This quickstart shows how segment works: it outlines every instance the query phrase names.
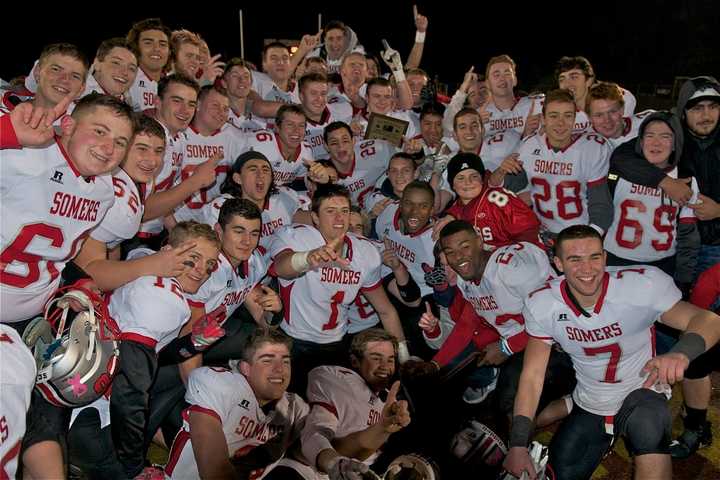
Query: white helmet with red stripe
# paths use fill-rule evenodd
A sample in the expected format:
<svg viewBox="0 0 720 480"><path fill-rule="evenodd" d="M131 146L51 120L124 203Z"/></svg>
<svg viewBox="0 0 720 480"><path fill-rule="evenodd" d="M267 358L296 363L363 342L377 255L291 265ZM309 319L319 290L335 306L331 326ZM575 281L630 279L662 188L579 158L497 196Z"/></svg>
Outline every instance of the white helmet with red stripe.
<svg viewBox="0 0 720 480"><path fill-rule="evenodd" d="M105 301L90 291L80 287L74 286L59 290L62 294L49 301L45 309L45 316L36 319L28 325L22 338L34 354L37 365L36 387L45 399L54 405L77 408L91 403L107 391L117 370L118 360L117 327L109 317ZM72 320L67 319L74 309L79 311Z"/></svg>
<svg viewBox="0 0 720 480"><path fill-rule="evenodd" d="M499 467L502 463L507 452L507 449L504 443L496 433L486 425L471 418L465 425L463 429L454 436L451 443L451 450L454 456L469 466L482 467Z"/></svg>

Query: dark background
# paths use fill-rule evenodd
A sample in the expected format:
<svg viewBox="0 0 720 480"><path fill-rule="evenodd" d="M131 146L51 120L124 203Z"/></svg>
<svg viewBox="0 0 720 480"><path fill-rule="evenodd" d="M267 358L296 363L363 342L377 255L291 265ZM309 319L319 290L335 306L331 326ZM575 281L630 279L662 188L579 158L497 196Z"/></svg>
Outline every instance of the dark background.
<svg viewBox="0 0 720 480"><path fill-rule="evenodd" d="M520 3L506 0L480 2L417 1L418 9L429 18L429 30L421 66L453 91L471 64L481 73L489 56L507 52L518 64L519 87L525 90L545 89L554 85L553 72L555 61L563 55L585 55L593 64L599 79L617 81L641 97L659 94L671 96L675 77L708 74L717 76L720 70L720 6L714 0L598 1ZM14 3L19 9L15 19L7 6L3 15L1 78L8 80L27 73L44 44L62 41L75 43L91 57L100 41L113 36L124 36L133 22L147 17L160 16L170 28L186 28L198 32L208 41L212 54L221 53L225 57L240 55L238 9L243 8L246 58L257 63L264 38L299 39L302 34L317 32L317 14L322 13L323 24L332 19L341 19L353 28L368 52L381 50L380 38L384 38L405 57L415 40L411 1L360 2L356 1L281 3L267 0L234 4L217 2L171 3L167 2L104 2L63 4L65 8Z"/></svg>

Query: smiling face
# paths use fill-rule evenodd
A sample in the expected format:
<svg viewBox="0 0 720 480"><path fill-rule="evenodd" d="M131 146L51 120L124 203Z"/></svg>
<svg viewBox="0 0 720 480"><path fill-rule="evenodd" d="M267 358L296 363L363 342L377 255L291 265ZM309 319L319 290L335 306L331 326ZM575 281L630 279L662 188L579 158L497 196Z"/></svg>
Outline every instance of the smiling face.
<svg viewBox="0 0 720 480"><path fill-rule="evenodd" d="M162 71L168 61L170 53L170 44L167 36L162 30L147 30L140 33L138 39L138 46L140 55L139 62L139 66L148 73L154 73Z"/></svg>
<svg viewBox="0 0 720 480"><path fill-rule="evenodd" d="M220 129L228 121L229 107L229 98L213 88L205 93L202 99L198 101L198 107L193 122L195 127L202 132L214 132Z"/></svg>
<svg viewBox="0 0 720 480"><path fill-rule="evenodd" d="M428 78L424 75L416 73L407 75L407 81L411 91L414 104L415 108L416 107L420 106L422 100L421 95L422 90L428 82Z"/></svg>
<svg viewBox="0 0 720 480"><path fill-rule="evenodd" d="M674 135L672 130L664 121L652 121L646 126L641 139L641 145L643 154L648 161L661 169L669 165L674 145Z"/></svg>
<svg viewBox="0 0 720 480"><path fill-rule="evenodd" d="M422 137L428 146L435 147L440 143L443 135L442 116L433 114L425 114L420 123Z"/></svg>
<svg viewBox="0 0 720 480"><path fill-rule="evenodd" d="M87 70L81 61L71 56L60 53L54 53L45 58L35 71L35 75L37 82L36 100L42 102L48 106L53 106L69 95L75 100L84 90Z"/></svg>
<svg viewBox="0 0 720 480"><path fill-rule="evenodd" d="M250 70L246 67L238 65L231 68L223 77L223 82L227 90L229 96L233 98L246 98L251 90L252 78Z"/></svg>
<svg viewBox="0 0 720 480"><path fill-rule="evenodd" d="M481 238L473 232L462 230L446 237L441 238L441 246L446 258L448 265L462 278L467 281L481 278L483 267L483 257L481 254L483 250L483 243Z"/></svg>
<svg viewBox="0 0 720 480"><path fill-rule="evenodd" d="M553 147L560 148L564 147L570 143L575 121L576 108L575 104L563 101L553 101L545 105L544 121L545 131L549 142Z"/></svg>
<svg viewBox="0 0 720 480"><path fill-rule="evenodd" d="M594 305L599 297L601 292L606 263L606 254L600 239L592 237L565 240L556 248L557 254L554 258L554 262L559 271L564 273L568 285L573 295L584 308Z"/></svg>
<svg viewBox="0 0 720 480"><path fill-rule="evenodd" d="M263 205L268 192L272 185L272 172L270 164L266 161L261 159L252 159L244 163L239 173L233 173L233 181L241 186L243 198L246 198L259 206Z"/></svg>
<svg viewBox="0 0 720 480"><path fill-rule="evenodd" d="M337 28L328 30L325 36L325 46L329 57L335 59L339 58L343 52L345 48L345 31L342 29Z"/></svg>
<svg viewBox="0 0 720 480"><path fill-rule="evenodd" d="M363 218L361 214L356 212L351 212L349 219L349 230L350 232L360 236L365 236L365 224Z"/></svg>
<svg viewBox="0 0 720 480"><path fill-rule="evenodd" d="M370 113L387 114L392 110L394 99L393 90L391 86L373 85L367 90L367 111Z"/></svg>
<svg viewBox="0 0 720 480"><path fill-rule="evenodd" d="M415 179L416 170L413 159L402 156L396 156L391 158L387 171L387 175L393 188L394 193L399 196L402 194L406 186Z"/></svg>
<svg viewBox="0 0 720 480"><path fill-rule="evenodd" d="M288 150L293 151L299 147L304 138L306 125L306 120L305 116L294 112L288 112L283 116L281 124L278 127L278 136L281 142Z"/></svg>
<svg viewBox="0 0 720 480"><path fill-rule="evenodd" d="M219 250L216 245L207 239L198 237L188 239L196 245L189 252L189 259L193 262L193 267L185 267L184 271L175 277L185 293L193 294L197 292L201 285L208 279L210 275L217 267L217 262Z"/></svg>
<svg viewBox="0 0 720 480"><path fill-rule="evenodd" d="M461 151L475 153L483 142L483 129L479 114L469 113L456 118L454 133L457 140L460 146Z"/></svg>
<svg viewBox="0 0 720 480"><path fill-rule="evenodd" d="M371 78L368 73L367 64L364 55L357 53L348 55L344 58L341 66L340 73L344 84L351 85L361 85L365 83L366 79Z"/></svg>
<svg viewBox="0 0 720 480"><path fill-rule="evenodd" d="M589 115L593 128L599 133L607 138L619 138L622 134L624 129L623 112L623 108L618 101L606 99L596 99L591 101Z"/></svg>
<svg viewBox="0 0 720 480"><path fill-rule="evenodd" d="M395 355L393 343L389 341L370 341L366 343L362 358L351 357L351 362L353 367L363 378L371 389L376 392L387 388L395 372Z"/></svg>
<svg viewBox="0 0 720 480"><path fill-rule="evenodd" d="M246 378L261 406L281 398L287 389L291 375L291 366L290 353L287 346L281 343L271 343L267 342L260 345L256 350L250 362L241 361L239 365L240 371Z"/></svg>
<svg viewBox="0 0 720 480"><path fill-rule="evenodd" d="M144 132L135 135L128 151L126 159L122 164L123 169L135 182L148 184L153 180L156 173L162 164L166 146L165 139Z"/></svg>
<svg viewBox="0 0 720 480"><path fill-rule="evenodd" d="M156 97L157 107L157 119L162 122L172 135L184 130L188 127L195 113L197 106L197 93L192 87L175 82L169 83L163 97L164 98Z"/></svg>
<svg viewBox="0 0 720 480"><path fill-rule="evenodd" d="M454 178L452 188L457 195L463 205L468 203L482 193L483 185L483 177L476 169L465 169L457 174Z"/></svg>
<svg viewBox="0 0 720 480"><path fill-rule="evenodd" d="M223 227L216 223L215 229L221 242L223 252L234 266L238 265L249 258L254 250L257 246L261 233L261 219L248 219L240 215L236 215Z"/></svg>
<svg viewBox="0 0 720 480"><path fill-rule="evenodd" d="M137 60L134 54L128 49L121 47L113 47L106 55L103 60L96 60L95 64L94 73L95 78L103 89L109 94L118 97L125 94L134 81L138 68Z"/></svg>
<svg viewBox="0 0 720 480"><path fill-rule="evenodd" d="M428 223L431 217L434 205L434 199L430 192L413 187L404 191L400 204L400 214L407 233L412 234L424 228Z"/></svg>
<svg viewBox="0 0 720 480"><path fill-rule="evenodd" d="M324 82L308 82L300 92L299 95L302 106L307 116L315 120L319 120L323 113L327 105L328 84Z"/></svg>
<svg viewBox="0 0 720 480"><path fill-rule="evenodd" d="M113 111L109 107L97 106L76 117L67 116L62 118L61 125L63 135L61 141L68 155L81 175L85 177L109 173L119 166L126 154L133 135L133 128L129 118Z"/></svg>
<svg viewBox="0 0 720 480"><path fill-rule="evenodd" d="M346 234L349 228L350 216L350 202L348 198L343 196L335 196L323 199L318 208L318 212L312 212L311 215L313 223L321 233L326 242L342 237Z"/></svg>

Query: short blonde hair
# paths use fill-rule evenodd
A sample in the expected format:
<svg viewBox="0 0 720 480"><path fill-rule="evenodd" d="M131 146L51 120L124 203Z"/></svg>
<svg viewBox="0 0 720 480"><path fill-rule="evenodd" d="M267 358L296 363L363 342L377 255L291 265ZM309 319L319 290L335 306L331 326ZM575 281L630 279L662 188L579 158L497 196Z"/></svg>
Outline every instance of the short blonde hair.
<svg viewBox="0 0 720 480"><path fill-rule="evenodd" d="M219 251L221 248L221 243L215 231L209 225L200 223L195 221L185 221L177 224L170 232L168 239L168 243L174 247L178 246L188 240L199 238L207 240L217 247Z"/></svg>

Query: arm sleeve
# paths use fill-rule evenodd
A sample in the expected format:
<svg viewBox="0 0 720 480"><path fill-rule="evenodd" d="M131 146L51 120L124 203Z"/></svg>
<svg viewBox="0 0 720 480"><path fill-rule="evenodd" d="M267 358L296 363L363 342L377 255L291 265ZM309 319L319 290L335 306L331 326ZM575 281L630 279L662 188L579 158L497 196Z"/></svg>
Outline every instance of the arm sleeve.
<svg viewBox="0 0 720 480"><path fill-rule="evenodd" d="M678 224L678 231L676 253L676 270L675 277L678 282L684 284L688 284L692 282L696 265L701 241L696 222L684 222L680 221Z"/></svg>
<svg viewBox="0 0 720 480"><path fill-rule="evenodd" d="M10 115L8 114L0 116L0 149L17 149L22 148L18 141L14 127L13 127Z"/></svg>
<svg viewBox="0 0 720 480"><path fill-rule="evenodd" d="M613 152L610 161L610 165L612 170L617 172L620 176L629 181L636 184L653 188L657 188L659 184L666 176L664 172L650 163L635 152L635 146L636 138L623 144L616 148Z"/></svg>
<svg viewBox="0 0 720 480"><path fill-rule="evenodd" d="M468 95L458 90L454 94L446 108L443 117L443 128L445 131L452 132L454 131L454 116L462 109Z"/></svg>
<svg viewBox="0 0 720 480"><path fill-rule="evenodd" d="M528 177L524 169L521 173L517 174L509 174L504 177L504 182L503 187L515 193L521 192L528 187Z"/></svg>
<svg viewBox="0 0 720 480"><path fill-rule="evenodd" d="M613 219L613 204L606 180L595 184L588 184L587 189L588 211L590 223L599 227L605 232L611 226Z"/></svg>

